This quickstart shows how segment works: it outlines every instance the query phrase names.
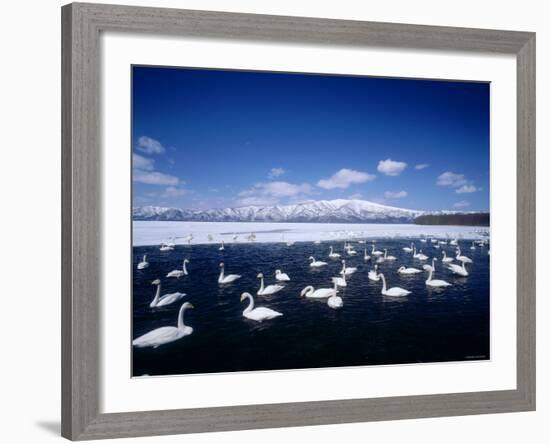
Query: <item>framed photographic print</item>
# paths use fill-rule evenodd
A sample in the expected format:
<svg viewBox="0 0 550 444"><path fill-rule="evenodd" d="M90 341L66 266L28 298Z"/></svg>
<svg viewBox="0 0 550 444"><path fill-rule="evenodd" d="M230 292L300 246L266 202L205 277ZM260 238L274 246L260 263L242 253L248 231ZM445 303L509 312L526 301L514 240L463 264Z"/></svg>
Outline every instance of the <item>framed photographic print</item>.
<svg viewBox="0 0 550 444"><path fill-rule="evenodd" d="M535 70L535 37L533 33L72 3L63 8L63 391L62 434L69 439L89 439L533 410L535 406Z"/></svg>

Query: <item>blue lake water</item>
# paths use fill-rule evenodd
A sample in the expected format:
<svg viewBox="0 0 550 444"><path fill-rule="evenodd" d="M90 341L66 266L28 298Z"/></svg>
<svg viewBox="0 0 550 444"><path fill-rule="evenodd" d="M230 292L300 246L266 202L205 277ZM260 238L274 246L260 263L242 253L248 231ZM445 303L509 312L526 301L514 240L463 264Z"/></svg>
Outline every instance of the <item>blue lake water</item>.
<svg viewBox="0 0 550 444"><path fill-rule="evenodd" d="M300 297L300 291L309 284L317 288L332 288L331 277L337 276L342 266L340 260L328 259L329 245L342 254L343 242L300 242L291 246L281 243L256 243L226 244L222 253L216 245L178 245L172 252L160 252L158 246L133 247L133 339L160 326L176 326L178 311L182 302L191 301L195 308L185 311L185 324L194 328L194 334L157 348L133 348L133 375L167 375L243 371L478 360L490 359L490 334L489 257L486 247L469 248L470 242L461 241L463 252L475 262L468 266L469 277L455 277L438 261L434 278L447 280L453 285L444 289L430 289L425 284L427 273L405 276L396 273L400 265L422 267L433 255L441 259L443 250L415 241L430 258L422 263L401 250L411 242L407 239L380 239L375 247L397 257L397 261L380 264L379 269L386 277L389 287L400 286L413 292L408 297L392 298L381 295L382 282L369 281L366 274L374 265L363 260L363 245L353 242L358 256L346 257L347 265L359 268L348 280L348 287L339 290L345 306L336 310L327 306L326 299L316 300ZM265 306L281 312L283 316L260 323L243 318L242 313L249 302L240 303L240 295L246 291L254 296L256 306ZM259 287L258 272L265 275L266 285L275 283L274 269L280 269L292 278L282 291L270 296L255 296ZM149 308L157 288L150 283L157 278L162 279L162 294L179 291L187 294L182 300L164 308ZM226 266L226 274L241 274L242 278L229 285L218 285L217 280L222 260ZM189 275L177 279L165 277L168 272L181 267L184 258L189 259ZM319 269L312 269L307 259L310 255L329 264ZM143 270L135 270L143 255L147 253L150 266ZM453 255L454 247L446 246L447 255Z"/></svg>

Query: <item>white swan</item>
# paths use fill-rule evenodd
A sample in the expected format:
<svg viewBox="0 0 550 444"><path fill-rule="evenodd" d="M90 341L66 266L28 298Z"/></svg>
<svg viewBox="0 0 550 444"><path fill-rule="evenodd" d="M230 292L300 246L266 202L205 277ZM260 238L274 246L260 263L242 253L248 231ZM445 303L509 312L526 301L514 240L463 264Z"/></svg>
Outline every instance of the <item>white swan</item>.
<svg viewBox="0 0 550 444"><path fill-rule="evenodd" d="M382 256L384 253L381 251L373 249L375 248L374 242L372 245L372 249L371 254L373 256Z"/></svg>
<svg viewBox="0 0 550 444"><path fill-rule="evenodd" d="M443 251L443 257L442 262L444 263L448 263L453 262L454 259L451 257L447 257L446 255L446 251Z"/></svg>
<svg viewBox="0 0 550 444"><path fill-rule="evenodd" d="M343 273L342 277L334 277L333 276L332 281L337 283L338 286L343 287L347 287L346 275L344 274Z"/></svg>
<svg viewBox="0 0 550 444"><path fill-rule="evenodd" d="M434 287L447 287L453 285L443 280L436 280L432 279L432 276L435 270L431 270L430 269L428 278L425 282L427 286Z"/></svg>
<svg viewBox="0 0 550 444"><path fill-rule="evenodd" d="M397 258L394 256L388 256L387 253L387 249L384 249L384 256L383 256L385 261L395 261Z"/></svg>
<svg viewBox="0 0 550 444"><path fill-rule="evenodd" d="M219 247L219 251L224 251L225 249L224 245L224 241L222 239L221 246Z"/></svg>
<svg viewBox="0 0 550 444"><path fill-rule="evenodd" d="M472 240L472 244L470 248L471 250L475 250L476 248L475 244Z"/></svg>
<svg viewBox="0 0 550 444"><path fill-rule="evenodd" d="M144 255L142 261L138 263L137 268L139 270L145 269L145 268L149 267L149 263L147 261L147 255Z"/></svg>
<svg viewBox="0 0 550 444"><path fill-rule="evenodd" d="M250 302L246 309L242 313L243 317L256 321L261 322L265 320L272 319L279 316L282 316L283 314L274 310L264 307L260 307L254 308L254 301L252 296L249 292L244 292L241 296L240 300L242 303L245 299L249 299Z"/></svg>
<svg viewBox="0 0 550 444"><path fill-rule="evenodd" d="M330 250L329 257L332 258L339 258L342 256L338 253L334 253L333 251L333 248L334 247L330 246Z"/></svg>
<svg viewBox="0 0 550 444"><path fill-rule="evenodd" d="M413 253L413 257L419 260L427 260L428 258L429 257L422 253L422 250L421 250L417 253L415 248Z"/></svg>
<svg viewBox="0 0 550 444"><path fill-rule="evenodd" d="M469 275L468 271L466 269L465 264L463 261L461 266L454 264L448 264L448 269L453 273L465 277Z"/></svg>
<svg viewBox="0 0 550 444"><path fill-rule="evenodd" d="M383 285L381 293L382 295L394 297L400 297L409 295L411 292L405 289L398 287L394 287L387 289L386 286L386 282L384 274L380 273L380 278L382 279Z"/></svg>
<svg viewBox="0 0 550 444"><path fill-rule="evenodd" d="M371 269L368 273L368 279L374 281L379 281L380 279L380 275L377 271L378 269L378 265L375 265L374 269Z"/></svg>
<svg viewBox="0 0 550 444"><path fill-rule="evenodd" d="M454 238L456 239L454 239L449 242L449 245L456 246L458 245L458 239Z"/></svg>
<svg viewBox="0 0 550 444"><path fill-rule="evenodd" d="M447 243L448 242L444 240L440 240L439 239L438 244L442 245L446 245Z"/></svg>
<svg viewBox="0 0 550 444"><path fill-rule="evenodd" d="M309 265L311 267L316 268L321 267L327 265L327 263L322 261L316 261L314 257L312 256L311 255L308 259L312 261Z"/></svg>
<svg viewBox="0 0 550 444"><path fill-rule="evenodd" d="M137 338L132 341L133 346L140 348L147 347L151 347L155 348L161 345L173 342L184 337L193 334L193 328L184 324L184 310L195 307L190 303L185 301L179 309L177 327L167 326L158 328L147 333Z"/></svg>
<svg viewBox="0 0 550 444"><path fill-rule="evenodd" d="M311 286L307 286L301 291L300 296L304 296L308 298L320 299L321 298L327 298L329 297L333 294L334 290L333 288L320 288L316 290L315 291L314 287L310 285Z"/></svg>
<svg viewBox="0 0 550 444"><path fill-rule="evenodd" d="M240 278L242 276L240 275L233 274L225 275L224 272L224 264L223 262L219 265L221 269L221 271L218 280L219 285L220 284L226 284L231 283Z"/></svg>
<svg viewBox="0 0 550 444"><path fill-rule="evenodd" d="M367 250L365 247L364 254L364 260L367 261L371 259L371 257L372 256L368 255Z"/></svg>
<svg viewBox="0 0 550 444"><path fill-rule="evenodd" d="M403 251L408 253L413 252L413 243L409 244L412 246L408 247L403 247L402 249Z"/></svg>
<svg viewBox="0 0 550 444"><path fill-rule="evenodd" d="M263 273L258 273L257 277L261 282L260 288L257 292L257 295L269 295L274 294L278 292L284 288L284 286L277 284L268 285L267 287L264 287L264 277Z"/></svg>
<svg viewBox="0 0 550 444"><path fill-rule="evenodd" d="M429 264L425 264L421 267L426 271L435 271L435 261L437 261L437 258L433 257L435 258L432 258L432 263L430 266Z"/></svg>
<svg viewBox="0 0 550 444"><path fill-rule="evenodd" d="M346 267L346 263L345 260L342 260L342 264L343 266L341 271L340 274L350 275L356 272L358 268L354 267Z"/></svg>
<svg viewBox="0 0 550 444"><path fill-rule="evenodd" d="M340 308L343 306L343 301L341 297L337 296L337 289L338 285L337 280L341 278L333 278L334 287L332 291L333 291L331 296L327 299L327 305L331 308L335 309Z"/></svg>
<svg viewBox="0 0 550 444"><path fill-rule="evenodd" d="M160 247L159 250L163 252L167 251L171 251L174 250L174 246L163 243Z"/></svg>
<svg viewBox="0 0 550 444"><path fill-rule="evenodd" d="M345 248L348 255L351 256L357 255L357 253L354 249L352 245L349 245Z"/></svg>
<svg viewBox="0 0 550 444"><path fill-rule="evenodd" d="M275 277L277 281L282 281L282 282L286 281L290 281L288 274L284 273L282 273L280 269L277 269L275 272Z"/></svg>
<svg viewBox="0 0 550 444"><path fill-rule="evenodd" d="M419 240L421 241L419 242L423 243L427 243L427 239L424 238Z"/></svg>
<svg viewBox="0 0 550 444"><path fill-rule="evenodd" d="M473 261L468 257L461 254L461 249L457 247L457 251L456 260L467 263L473 263Z"/></svg>
<svg viewBox="0 0 550 444"><path fill-rule="evenodd" d="M186 268L186 264L190 262L186 258L183 262L183 266L181 270L179 269L173 270L166 275L167 278L171 277L180 278L180 277L185 275L186 277L188 274L188 272Z"/></svg>
<svg viewBox="0 0 550 444"><path fill-rule="evenodd" d="M158 278L152 282L152 285L157 285L156 293L154 298L151 302L149 306L152 308L158 307L162 307L174 303L182 298L187 294L178 292L167 294L160 296L161 288L161 282Z"/></svg>
<svg viewBox="0 0 550 444"><path fill-rule="evenodd" d="M398 273L403 274L413 274L422 273L422 270L420 270L416 268L410 267L412 268L406 268L405 266L401 266L397 271Z"/></svg>

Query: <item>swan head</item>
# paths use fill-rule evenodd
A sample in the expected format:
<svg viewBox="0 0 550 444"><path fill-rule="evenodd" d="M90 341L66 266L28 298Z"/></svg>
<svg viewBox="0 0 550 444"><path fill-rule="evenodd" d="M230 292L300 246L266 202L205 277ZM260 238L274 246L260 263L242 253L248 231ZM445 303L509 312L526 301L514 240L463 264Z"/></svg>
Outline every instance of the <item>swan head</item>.
<svg viewBox="0 0 550 444"><path fill-rule="evenodd" d="M434 261L438 261L438 259L434 257L433 259Z"/></svg>
<svg viewBox="0 0 550 444"><path fill-rule="evenodd" d="M160 279L156 279L150 283L153 285L159 285L161 283Z"/></svg>
<svg viewBox="0 0 550 444"><path fill-rule="evenodd" d="M190 261L188 259L184 259L184 263L189 263Z"/></svg>
<svg viewBox="0 0 550 444"><path fill-rule="evenodd" d="M275 272L276 275L281 274L281 270L279 269L278 268Z"/></svg>
<svg viewBox="0 0 550 444"><path fill-rule="evenodd" d="M257 276L258 279L260 279L264 277L263 273L259 273Z"/></svg>
<svg viewBox="0 0 550 444"><path fill-rule="evenodd" d="M243 292L241 295L240 300L240 302L242 302L247 298L249 297L252 298L252 295L251 294L247 292Z"/></svg>
<svg viewBox="0 0 550 444"><path fill-rule="evenodd" d="M310 260L315 260L313 256L311 256L307 259Z"/></svg>
<svg viewBox="0 0 550 444"><path fill-rule="evenodd" d="M313 287L311 286L307 286L301 291L300 296L302 297L310 291L313 291Z"/></svg>
<svg viewBox="0 0 550 444"><path fill-rule="evenodd" d="M398 272L405 270L405 268L406 267L403 266L399 267Z"/></svg>
<svg viewBox="0 0 550 444"><path fill-rule="evenodd" d="M223 268L224 267L224 263L222 261L219 265L220 268Z"/></svg>
<svg viewBox="0 0 550 444"><path fill-rule="evenodd" d="M182 308L188 309L192 308L190 309L194 308L194 305L193 304L189 302L185 302L182 306Z"/></svg>
<svg viewBox="0 0 550 444"><path fill-rule="evenodd" d="M374 267L376 271L378 268L378 264L375 264L375 267Z"/></svg>

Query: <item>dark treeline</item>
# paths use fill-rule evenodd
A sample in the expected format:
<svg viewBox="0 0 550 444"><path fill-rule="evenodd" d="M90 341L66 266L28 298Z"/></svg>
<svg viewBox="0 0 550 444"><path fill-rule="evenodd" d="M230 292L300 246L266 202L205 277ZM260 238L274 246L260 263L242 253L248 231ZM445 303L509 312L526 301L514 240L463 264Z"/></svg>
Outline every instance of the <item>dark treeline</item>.
<svg viewBox="0 0 550 444"><path fill-rule="evenodd" d="M414 220L415 224L424 225L452 225L475 226L490 226L490 217L489 213L456 213L454 214L427 214L419 216Z"/></svg>

